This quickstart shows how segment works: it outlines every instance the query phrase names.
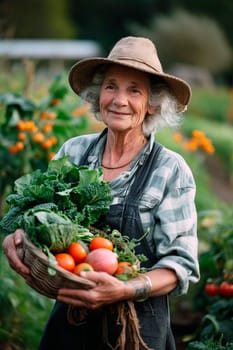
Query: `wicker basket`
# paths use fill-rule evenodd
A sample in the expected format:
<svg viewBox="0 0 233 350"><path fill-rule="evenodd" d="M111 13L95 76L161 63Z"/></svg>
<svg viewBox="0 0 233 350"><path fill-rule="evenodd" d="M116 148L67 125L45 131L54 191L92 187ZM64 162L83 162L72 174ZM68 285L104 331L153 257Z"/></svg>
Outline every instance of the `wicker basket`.
<svg viewBox="0 0 233 350"><path fill-rule="evenodd" d="M59 288L82 289L92 289L95 285L94 283L69 272L58 266L53 266L50 264L46 255L34 245L31 242L25 235L24 237L23 244L18 250L18 254L24 264L30 268L31 278L27 283L35 290L41 294L52 299L56 299ZM53 268L57 272L53 275L51 275L47 272L49 267Z"/></svg>

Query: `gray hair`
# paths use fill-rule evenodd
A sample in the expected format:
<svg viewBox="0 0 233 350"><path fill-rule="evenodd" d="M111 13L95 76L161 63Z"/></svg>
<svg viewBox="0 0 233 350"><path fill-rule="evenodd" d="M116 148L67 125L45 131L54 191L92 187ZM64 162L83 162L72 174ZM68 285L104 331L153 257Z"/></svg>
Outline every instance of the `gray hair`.
<svg viewBox="0 0 233 350"><path fill-rule="evenodd" d="M179 125L182 119L182 115L177 112L178 108L178 102L174 96L170 93L169 88L165 82L161 78L154 76L150 76L150 82L149 103L151 107L156 107L156 112L152 115L147 114L143 122L143 132L146 137L151 134L155 134L159 128L166 127L175 127ZM102 121L99 109L99 101L100 91L104 78L106 72L110 65L102 65L95 73L92 80L91 84L82 91L80 95L85 101L91 104L91 110L94 114L97 120Z"/></svg>

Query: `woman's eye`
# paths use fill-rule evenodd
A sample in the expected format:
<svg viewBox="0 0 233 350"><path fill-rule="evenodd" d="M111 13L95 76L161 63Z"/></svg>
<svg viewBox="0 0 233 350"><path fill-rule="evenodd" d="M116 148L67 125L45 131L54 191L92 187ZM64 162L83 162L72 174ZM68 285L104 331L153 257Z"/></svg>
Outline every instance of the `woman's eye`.
<svg viewBox="0 0 233 350"><path fill-rule="evenodd" d="M115 88L114 87L112 84L109 84L105 86L105 89L111 90Z"/></svg>
<svg viewBox="0 0 233 350"><path fill-rule="evenodd" d="M132 93L136 94L137 93L141 93L139 92L141 91L136 88L132 88L131 91Z"/></svg>

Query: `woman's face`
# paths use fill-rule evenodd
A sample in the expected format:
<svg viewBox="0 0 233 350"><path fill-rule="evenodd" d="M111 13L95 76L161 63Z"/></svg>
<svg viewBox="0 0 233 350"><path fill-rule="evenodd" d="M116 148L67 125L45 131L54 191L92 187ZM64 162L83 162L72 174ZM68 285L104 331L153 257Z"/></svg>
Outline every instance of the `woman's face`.
<svg viewBox="0 0 233 350"><path fill-rule="evenodd" d="M100 92L100 113L103 121L111 130L118 131L125 131L137 128L141 128L142 123L146 114L149 113L153 113L148 103L149 95L149 78L147 74L132 68L125 67L118 65L112 65L106 73Z"/></svg>

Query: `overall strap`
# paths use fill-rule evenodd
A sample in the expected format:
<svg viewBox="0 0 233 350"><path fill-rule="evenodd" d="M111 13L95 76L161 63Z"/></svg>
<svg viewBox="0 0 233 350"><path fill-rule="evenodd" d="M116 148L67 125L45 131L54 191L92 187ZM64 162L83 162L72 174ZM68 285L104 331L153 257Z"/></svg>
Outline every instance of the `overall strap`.
<svg viewBox="0 0 233 350"><path fill-rule="evenodd" d="M127 197L127 201L129 200L131 201L137 199L144 189L149 178L153 170L155 169L157 160L160 152L163 147L162 145L156 142L154 142L152 150L145 161L143 165L143 166L140 167L136 173L136 177L135 180L132 185L129 193Z"/></svg>
<svg viewBox="0 0 233 350"><path fill-rule="evenodd" d="M150 153L145 160L142 166L138 168L135 175L135 179L123 204L123 208L121 216L122 217L120 230L126 234L131 238L135 238L140 240L140 244L136 248L137 254L141 254L146 255L148 260L141 265L145 267L150 267L156 263L157 259L155 255L151 250L149 246L146 238L144 235L145 232L142 223L140 215L139 206L140 197L145 190L146 185L152 173L155 169L158 156L163 146L156 142L154 142L153 147ZM143 240L141 238L144 236Z"/></svg>
<svg viewBox="0 0 233 350"><path fill-rule="evenodd" d="M87 163L88 156L90 152L95 146L99 141L107 132L107 128L106 128L93 140L92 141L84 153L81 159L80 160L79 165L86 165Z"/></svg>

